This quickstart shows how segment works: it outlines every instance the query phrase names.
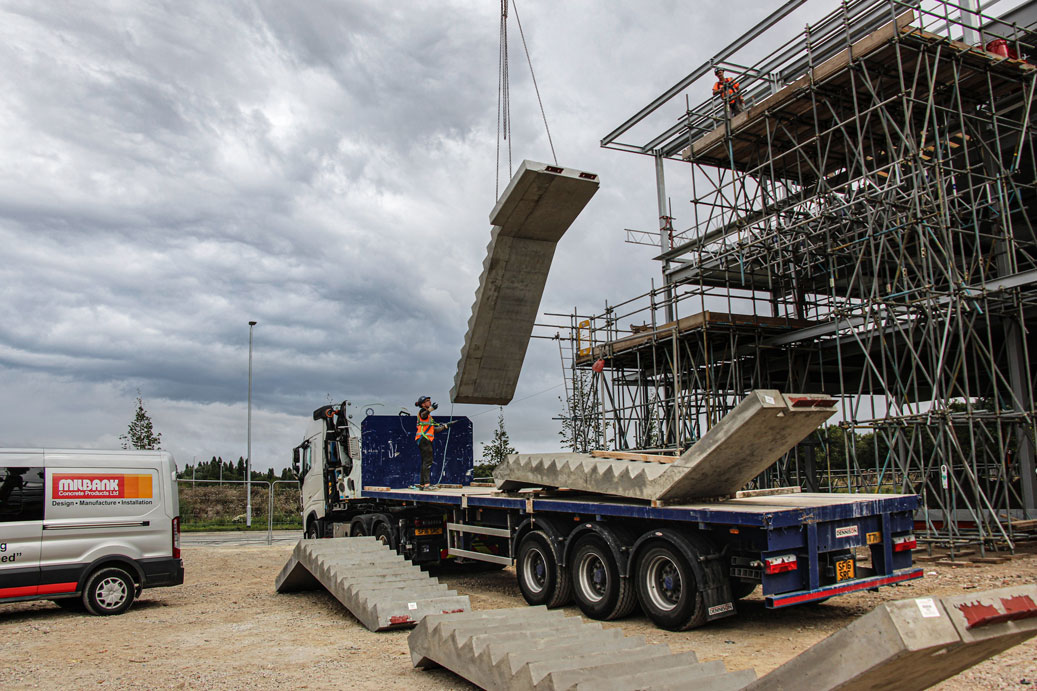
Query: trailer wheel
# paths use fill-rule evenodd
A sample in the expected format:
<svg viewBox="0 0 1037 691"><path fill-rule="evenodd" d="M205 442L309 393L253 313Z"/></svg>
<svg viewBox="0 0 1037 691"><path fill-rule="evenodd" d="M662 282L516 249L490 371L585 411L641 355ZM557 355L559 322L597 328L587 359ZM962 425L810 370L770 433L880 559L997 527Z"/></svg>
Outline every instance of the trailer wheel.
<svg viewBox="0 0 1037 691"><path fill-rule="evenodd" d="M102 616L122 614L132 605L135 597L136 587L132 577L125 570L115 567L107 567L96 570L87 580L83 595L83 602L88 611L92 614Z"/></svg>
<svg viewBox="0 0 1037 691"><path fill-rule="evenodd" d="M391 549L395 549L395 541L392 529L385 522L376 523L373 531L373 535L377 540Z"/></svg>
<svg viewBox="0 0 1037 691"><path fill-rule="evenodd" d="M601 620L612 620L628 615L636 605L636 593L629 579L621 578L611 551L603 540L597 537L589 536L582 539L575 546L571 562L570 572L575 599L582 612L591 618Z"/></svg>
<svg viewBox="0 0 1037 691"><path fill-rule="evenodd" d="M703 625L707 619L707 611L690 566L685 558L677 548L667 542L654 542L649 545L642 555L637 566L636 586L639 600L644 613L660 628L675 631L685 630Z"/></svg>
<svg viewBox="0 0 1037 691"><path fill-rule="evenodd" d="M516 575L519 587L526 602L532 606L542 605L553 608L567 604L571 597L571 589L565 569L558 566L547 535L541 531L532 531L523 537L518 547L516 567Z"/></svg>

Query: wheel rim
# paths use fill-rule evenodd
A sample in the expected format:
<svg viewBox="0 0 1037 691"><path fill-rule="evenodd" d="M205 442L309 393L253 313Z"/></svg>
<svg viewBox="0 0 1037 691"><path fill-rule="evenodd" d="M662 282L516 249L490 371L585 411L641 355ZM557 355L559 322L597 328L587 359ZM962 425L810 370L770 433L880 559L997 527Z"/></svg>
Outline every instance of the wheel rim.
<svg viewBox="0 0 1037 691"><path fill-rule="evenodd" d="M588 601L596 603L602 600L608 591L609 583L608 569L598 554L590 552L582 555L577 566L578 579L581 591Z"/></svg>
<svg viewBox="0 0 1037 691"><path fill-rule="evenodd" d="M124 580L117 577L112 576L104 579L95 587L95 598L98 604L105 609L115 609L122 605L126 600L128 595L128 589Z"/></svg>
<svg viewBox="0 0 1037 691"><path fill-rule="evenodd" d="M526 552L522 565L523 575L524 581L529 589L534 593L539 593L543 591L546 585L548 572L547 562L543 553L538 548L532 548Z"/></svg>
<svg viewBox="0 0 1037 691"><path fill-rule="evenodd" d="M647 566L645 574L645 579L649 596L653 606L662 611L670 611L677 607L680 601L683 590L683 585L680 572L675 562L668 557L660 554L652 557Z"/></svg>
<svg viewBox="0 0 1037 691"><path fill-rule="evenodd" d="M389 546L390 542L388 535L383 532L379 532L377 536L378 541L384 545Z"/></svg>

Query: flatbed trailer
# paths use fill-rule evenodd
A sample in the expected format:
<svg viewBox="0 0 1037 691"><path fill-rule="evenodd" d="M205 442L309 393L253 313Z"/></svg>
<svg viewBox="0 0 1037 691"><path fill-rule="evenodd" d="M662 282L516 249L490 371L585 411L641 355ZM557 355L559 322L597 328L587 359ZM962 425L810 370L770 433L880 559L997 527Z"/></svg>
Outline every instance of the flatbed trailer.
<svg viewBox="0 0 1037 691"><path fill-rule="evenodd" d="M780 608L900 583L922 577L922 569L912 567L913 513L919 504L917 495L783 493L677 505L563 491L501 492L490 486L459 486L425 490L365 487L346 511L339 511L334 535L375 535L418 564L451 560L484 562L502 567L515 564L519 588L530 605L562 606L573 598L587 617L612 620L629 614L637 605L660 627L680 631L737 613L735 602L761 586L767 608Z"/></svg>

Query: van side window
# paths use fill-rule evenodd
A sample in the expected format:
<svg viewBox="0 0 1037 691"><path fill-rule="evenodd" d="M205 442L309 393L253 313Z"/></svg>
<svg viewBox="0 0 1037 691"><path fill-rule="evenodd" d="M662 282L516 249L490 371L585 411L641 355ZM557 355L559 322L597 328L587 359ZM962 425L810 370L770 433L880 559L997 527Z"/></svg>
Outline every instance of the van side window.
<svg viewBox="0 0 1037 691"><path fill-rule="evenodd" d="M44 496L44 469L39 467L0 467L0 523L20 521L39 521L43 520Z"/></svg>

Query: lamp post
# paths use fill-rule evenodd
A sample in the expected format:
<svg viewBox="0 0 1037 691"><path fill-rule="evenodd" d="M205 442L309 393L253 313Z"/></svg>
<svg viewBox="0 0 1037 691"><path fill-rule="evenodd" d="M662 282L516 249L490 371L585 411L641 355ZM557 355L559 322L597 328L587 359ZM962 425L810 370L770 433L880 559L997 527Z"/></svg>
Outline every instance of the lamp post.
<svg viewBox="0 0 1037 691"><path fill-rule="evenodd" d="M252 430L252 362L253 340L253 327L258 323L255 321L249 321L249 356L248 379L248 404L247 427L247 455L245 472L246 476L246 497L247 501L246 512L246 527L251 528L252 515L251 506L251 452Z"/></svg>

